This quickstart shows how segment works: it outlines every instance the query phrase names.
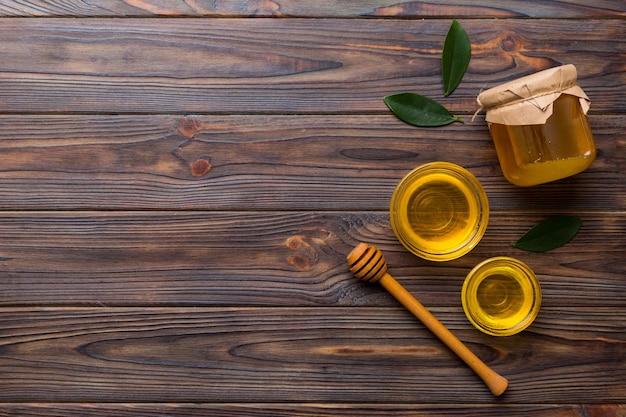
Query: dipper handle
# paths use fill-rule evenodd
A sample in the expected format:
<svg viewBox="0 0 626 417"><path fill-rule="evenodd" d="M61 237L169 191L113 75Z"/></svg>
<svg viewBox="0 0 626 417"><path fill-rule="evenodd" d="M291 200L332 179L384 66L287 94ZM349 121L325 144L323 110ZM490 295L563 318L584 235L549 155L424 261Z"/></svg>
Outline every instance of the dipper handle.
<svg viewBox="0 0 626 417"><path fill-rule="evenodd" d="M483 380L494 396L499 396L505 391L508 385L508 380L491 369L473 353L431 313L388 273L386 263L382 254L375 246L359 243L348 256L347 260L351 271L358 279L370 282L378 282L445 344L461 359Z"/></svg>

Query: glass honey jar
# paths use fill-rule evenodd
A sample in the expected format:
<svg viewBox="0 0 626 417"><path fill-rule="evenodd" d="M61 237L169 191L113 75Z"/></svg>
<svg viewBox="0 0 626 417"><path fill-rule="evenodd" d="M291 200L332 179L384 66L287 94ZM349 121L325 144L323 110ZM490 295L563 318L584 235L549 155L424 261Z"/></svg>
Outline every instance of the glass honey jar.
<svg viewBox="0 0 626 417"><path fill-rule="evenodd" d="M581 172L588 168L595 158L596 152L593 138L587 115L590 103L588 97L577 84L577 71L573 65L564 65L539 72L487 90L479 94L477 100L481 108L486 109L486 118L504 176L510 182L519 186L531 186L561 179Z"/></svg>

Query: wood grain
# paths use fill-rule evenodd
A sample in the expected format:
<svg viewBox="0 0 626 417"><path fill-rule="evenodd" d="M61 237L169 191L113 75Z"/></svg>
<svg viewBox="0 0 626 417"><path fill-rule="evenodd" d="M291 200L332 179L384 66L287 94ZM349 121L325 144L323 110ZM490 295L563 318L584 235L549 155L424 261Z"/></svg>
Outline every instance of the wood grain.
<svg viewBox="0 0 626 417"><path fill-rule="evenodd" d="M0 306L53 305L114 305L175 306L195 305L230 306L319 306L398 305L395 301L379 287L359 283L349 272L345 257L359 241L377 245L383 252L392 274L426 306L458 307L463 279L475 264L492 256L514 256L527 263L540 278L544 294L544 305L553 307L584 306L590 311L599 306L614 306L617 314L624 313L626 290L623 284L623 274L626 269L624 234L626 230L626 217L622 212L584 213L582 229L572 242L552 252L534 255L508 246L544 217L516 212L493 212L486 235L474 250L462 258L442 264L422 260L408 253L396 240L386 213L226 212L30 212L0 213Z"/></svg>
<svg viewBox="0 0 626 417"><path fill-rule="evenodd" d="M233 0L226 2L218 2L207 0L156 2L140 0L101 0L97 2L34 0L23 1L5 0L0 7L0 16L122 16L126 17L139 16L198 16L221 17L251 16L262 17L373 17L422 17L452 18L477 16L501 18L522 17L540 17L579 18L605 16L625 16L624 4L619 0L604 0L592 2L566 1L551 2L539 1L485 0L478 5L471 5L466 2L450 0L440 0L428 2L414 1L399 1L393 4L387 1L375 0L343 1L339 3L332 0L320 0L313 2L303 2L295 0Z"/></svg>
<svg viewBox="0 0 626 417"><path fill-rule="evenodd" d="M513 1L485 0L478 5L456 0L426 2L250 0L98 1L4 0L0 9L0 416L379 416L623 417L626 413L626 258L626 131L625 8L622 0ZM480 90L564 62L578 67L579 83L592 100L590 118L599 154L589 171L565 180L524 190L505 182L482 114L471 122ZM443 264L424 261L408 253L392 234L387 211L394 185L412 167L433 160L447 160L467 167L481 180L491 201L491 218L485 237L469 255ZM476 263L498 254L520 258L536 271L543 289L543 304L537 320L525 331L508 339L480 334L464 316L459 298L464 277ZM469 369L380 287L359 282L348 271L345 256L360 241L376 244L385 254L392 274L483 360L511 381L510 389L497 401ZM381 98L400 91L413 91L441 101L466 122L432 130L409 127L391 115ZM569 244L540 255L516 250L508 245L549 214L580 215L584 226ZM459 89L447 99L442 94L440 61L443 39L453 18L458 18L472 39L472 63Z"/></svg>
<svg viewBox="0 0 626 417"><path fill-rule="evenodd" d="M141 398L141 402L287 402L294 398L304 402L359 402L366 396L371 402L436 403L481 403L491 394L469 369L444 346L401 309L361 308L335 309L333 316L318 309L234 309L122 309L3 309L0 319L0 362L3 372L0 400L36 401L44 397L49 401L85 401L97 398L101 401L133 402ZM543 310L535 325L520 337L492 338L471 329L461 311L432 311L479 356L510 379L510 388L501 398L502 403L532 404L548 398L557 403L610 403L625 401L622 382L626 376L626 330L623 317L615 317L613 308L586 309L561 308ZM381 333L386 336L383 344L379 337Z"/></svg>
<svg viewBox="0 0 626 417"><path fill-rule="evenodd" d="M389 404L371 403L329 405L316 403L306 404L278 403L200 404L138 404L134 403L116 404L107 403L97 405L85 404L25 403L23 404L5 403L0 405L0 416L11 417L18 415L24 417L46 417L62 415L69 417L135 416L139 415L178 416L182 415L190 417L212 415L232 417L242 416L251 417L305 417L320 416L324 417L349 416L367 417L384 415L391 417L500 417L504 414L510 417L577 417L581 416L596 417L618 417L623 416L626 406L620 404L556 405L545 404L539 405L522 405L506 404L502 405L430 404Z"/></svg>
<svg viewBox="0 0 626 417"><path fill-rule="evenodd" d="M382 96L404 91L413 91L437 99L443 99L440 65L443 40L450 22L440 20L332 19L161 19L19 19L3 18L0 22L0 112L21 113L220 113L326 113L387 112ZM461 21L471 38L473 54L470 68L453 97L445 102L454 113L473 114L476 109L475 98L481 90L530 73L565 63L575 64L580 74L579 83L594 102L594 112L617 113L626 111L626 97L619 90L625 83L625 74L619 58L625 54L623 21L618 19L593 19L577 21L575 25L567 20L542 19L540 31L535 20L468 20Z"/></svg>
<svg viewBox="0 0 626 417"><path fill-rule="evenodd" d="M488 194L492 210L524 210L543 213L553 210L556 201L561 211L613 211L626 209L626 140L626 116L591 115L591 119L598 155L592 166L584 173L558 182L530 188L519 188L508 183L503 177L484 118L439 129L418 129L402 123L389 112L385 115L311 115L295 116L273 115L239 115L182 117L171 115L145 116L94 116L0 115L0 208L6 210L61 210L65 209L148 210L387 210L394 187L405 174L418 165L437 160L454 162L469 169L483 184Z"/></svg>

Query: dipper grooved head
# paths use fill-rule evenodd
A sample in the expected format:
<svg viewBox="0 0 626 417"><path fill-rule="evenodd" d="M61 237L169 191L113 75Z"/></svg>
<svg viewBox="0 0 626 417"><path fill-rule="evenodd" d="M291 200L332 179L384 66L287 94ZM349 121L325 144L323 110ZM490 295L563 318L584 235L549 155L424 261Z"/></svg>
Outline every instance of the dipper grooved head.
<svg viewBox="0 0 626 417"><path fill-rule="evenodd" d="M381 251L377 248L371 245L364 243L359 243L350 253L347 257L347 261L349 265L350 270L358 280L374 283L380 280L387 272L387 265Z"/></svg>

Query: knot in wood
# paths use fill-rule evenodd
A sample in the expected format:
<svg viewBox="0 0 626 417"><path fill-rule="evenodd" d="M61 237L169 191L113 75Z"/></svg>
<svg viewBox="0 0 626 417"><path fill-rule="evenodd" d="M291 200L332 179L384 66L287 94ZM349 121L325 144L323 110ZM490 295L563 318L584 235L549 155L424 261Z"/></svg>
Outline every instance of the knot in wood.
<svg viewBox="0 0 626 417"><path fill-rule="evenodd" d="M191 163L190 167L192 176L197 177L203 176L209 172L211 168L211 165L209 161L205 159L199 159Z"/></svg>
<svg viewBox="0 0 626 417"><path fill-rule="evenodd" d="M520 49L521 47L521 41L511 34L508 35L504 37L503 37L501 41L500 42L500 47L501 47L503 51L509 52L513 52Z"/></svg>

